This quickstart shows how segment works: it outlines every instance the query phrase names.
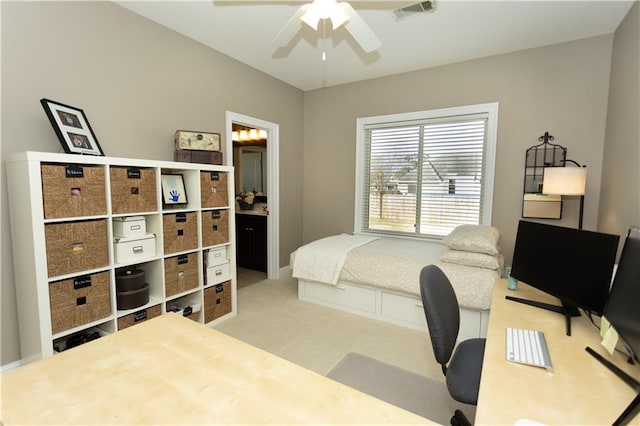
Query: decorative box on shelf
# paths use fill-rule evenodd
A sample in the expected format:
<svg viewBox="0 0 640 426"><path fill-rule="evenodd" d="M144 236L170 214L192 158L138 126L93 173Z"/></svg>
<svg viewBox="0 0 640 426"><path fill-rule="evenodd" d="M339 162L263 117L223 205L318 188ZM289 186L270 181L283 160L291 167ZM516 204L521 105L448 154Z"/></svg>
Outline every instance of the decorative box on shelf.
<svg viewBox="0 0 640 426"><path fill-rule="evenodd" d="M142 237L146 235L146 221L144 216L132 216L130 217L118 217L113 219L113 231L115 237L124 238L131 238Z"/></svg>
<svg viewBox="0 0 640 426"><path fill-rule="evenodd" d="M207 266L214 266L222 264L228 262L227 247L223 246L221 247L213 248L208 250L206 260Z"/></svg>
<svg viewBox="0 0 640 426"><path fill-rule="evenodd" d="M223 161L221 152L217 151L188 150L187 150L176 150L174 153L174 160L180 162L222 165Z"/></svg>
<svg viewBox="0 0 640 426"><path fill-rule="evenodd" d="M176 130L175 137L176 150L192 150L215 151L220 151L220 133L200 132L181 130Z"/></svg>
<svg viewBox="0 0 640 426"><path fill-rule="evenodd" d="M156 236L153 234L147 234L142 237L116 237L114 240L114 250L116 263L128 263L142 260L154 257L156 254Z"/></svg>
<svg viewBox="0 0 640 426"><path fill-rule="evenodd" d="M222 152L220 152L220 133L196 132L192 131L178 130L175 134L175 147L174 160L180 162L196 163L222 165Z"/></svg>

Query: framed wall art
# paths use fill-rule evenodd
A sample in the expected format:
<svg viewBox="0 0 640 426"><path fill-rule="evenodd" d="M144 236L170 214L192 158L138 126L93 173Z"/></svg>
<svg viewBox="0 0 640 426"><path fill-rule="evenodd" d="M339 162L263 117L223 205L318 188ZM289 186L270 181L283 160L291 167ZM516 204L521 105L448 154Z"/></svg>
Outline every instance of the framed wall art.
<svg viewBox="0 0 640 426"><path fill-rule="evenodd" d="M55 132L66 153L82 154L100 156L105 156L90 125L86 116L81 109L44 98L40 101Z"/></svg>
<svg viewBox="0 0 640 426"><path fill-rule="evenodd" d="M161 182L163 198L163 205L176 205L187 204L187 198L183 176L182 174L161 174Z"/></svg>

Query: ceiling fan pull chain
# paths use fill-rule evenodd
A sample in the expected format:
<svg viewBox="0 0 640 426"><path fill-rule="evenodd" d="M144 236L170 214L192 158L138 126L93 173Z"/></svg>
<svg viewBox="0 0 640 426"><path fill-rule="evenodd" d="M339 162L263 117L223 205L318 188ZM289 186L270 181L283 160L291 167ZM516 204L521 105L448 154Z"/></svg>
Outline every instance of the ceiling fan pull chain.
<svg viewBox="0 0 640 426"><path fill-rule="evenodd" d="M326 51L325 47L326 45L326 19L324 19L323 22L323 36L322 40L323 48L322 57L322 61L326 61Z"/></svg>

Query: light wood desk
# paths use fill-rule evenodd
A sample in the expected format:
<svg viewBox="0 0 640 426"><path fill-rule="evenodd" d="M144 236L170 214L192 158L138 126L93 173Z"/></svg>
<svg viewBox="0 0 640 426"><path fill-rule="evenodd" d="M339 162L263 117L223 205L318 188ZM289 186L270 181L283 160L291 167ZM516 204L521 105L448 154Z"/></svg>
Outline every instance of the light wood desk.
<svg viewBox="0 0 640 426"><path fill-rule="evenodd" d="M527 419L546 424L585 425L599 425L612 424L636 395L632 389L584 350L589 346L635 378L640 380L640 367L626 364L626 357L617 352L611 358L600 344L599 330L593 326L586 316L572 318L572 336L566 336L565 320L562 315L511 301L505 300L505 295L557 304L557 299L520 282L517 291L507 291L506 280L497 280L493 294L475 424L484 425L513 424L520 419ZM505 360L505 331L507 327L531 329L544 332L553 366L553 372L548 372L544 369L510 362ZM640 425L640 415L631 422Z"/></svg>
<svg viewBox="0 0 640 426"><path fill-rule="evenodd" d="M2 421L4 425L25 424L265 424L434 424L426 419L355 390L207 327L174 314L166 314L54 356L21 367L2 376Z"/></svg>

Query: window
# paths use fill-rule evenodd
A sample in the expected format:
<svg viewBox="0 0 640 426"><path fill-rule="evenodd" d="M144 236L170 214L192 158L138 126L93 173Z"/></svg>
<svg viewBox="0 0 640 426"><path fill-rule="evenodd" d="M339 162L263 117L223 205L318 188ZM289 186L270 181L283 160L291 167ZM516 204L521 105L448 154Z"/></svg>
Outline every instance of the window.
<svg viewBox="0 0 640 426"><path fill-rule="evenodd" d="M357 120L356 210L355 233L377 233L404 236L440 238L460 224L490 224L491 216L498 104L492 103L464 107L443 109L404 114L362 118Z"/></svg>

